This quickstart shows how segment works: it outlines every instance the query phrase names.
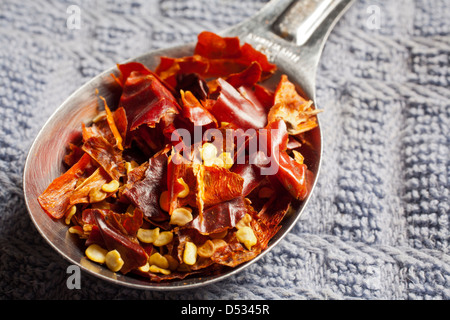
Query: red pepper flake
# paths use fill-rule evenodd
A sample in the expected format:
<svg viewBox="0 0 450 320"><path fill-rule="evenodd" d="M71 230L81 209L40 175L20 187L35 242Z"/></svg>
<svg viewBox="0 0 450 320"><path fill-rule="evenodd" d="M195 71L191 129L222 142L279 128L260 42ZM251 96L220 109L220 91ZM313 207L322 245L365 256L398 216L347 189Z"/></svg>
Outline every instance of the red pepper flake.
<svg viewBox="0 0 450 320"><path fill-rule="evenodd" d="M305 199L311 190L314 174L308 169L309 153L299 153L313 148L305 133L317 126L316 111L310 101L301 96L286 76L282 75L276 88L267 88L264 82L276 72L276 66L268 61L267 57L247 43L241 45L237 37L223 37L210 32L201 32L193 53L185 57L163 57L154 71L137 62L117 64L119 74L112 74L122 93L115 109L110 109L104 98L105 116L95 118L94 123L81 125L81 141L71 142L64 160L69 169L54 180L38 198L41 207L52 218L61 219L73 205L77 208L70 224L86 245L96 244L109 251L117 249L124 263L120 272L125 274L130 272L156 282L220 273L226 267L235 267L258 256L280 229L292 201ZM182 225L172 224L171 215L176 208L186 208L189 221ZM184 261L184 251L188 243L190 248L209 249L208 254L199 255L195 260ZM157 268L147 268L148 257L156 253L168 261ZM204 160L201 147L207 142L214 146ZM251 247L242 236L241 228L253 234ZM149 239L138 237L140 228L152 235ZM118 184L118 189L104 188L111 182ZM100 198L91 198L91 191L99 192ZM162 234L167 241L157 241ZM276 169L268 175L271 165ZM259 143L258 149L254 150L255 142Z"/></svg>

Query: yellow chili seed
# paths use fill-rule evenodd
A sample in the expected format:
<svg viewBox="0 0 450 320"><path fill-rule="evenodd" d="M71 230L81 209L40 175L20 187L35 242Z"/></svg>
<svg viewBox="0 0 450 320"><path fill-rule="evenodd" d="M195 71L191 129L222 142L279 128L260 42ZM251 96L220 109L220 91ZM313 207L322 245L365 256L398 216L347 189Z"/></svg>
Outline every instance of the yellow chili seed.
<svg viewBox="0 0 450 320"><path fill-rule="evenodd" d="M106 201L107 200L101 200L103 201L97 202L92 204L92 208L95 209L111 209L111 204Z"/></svg>
<svg viewBox="0 0 450 320"><path fill-rule="evenodd" d="M227 235L228 231L226 228L224 231L223 229L223 231L211 234L209 234L209 237L213 239L221 239L225 237Z"/></svg>
<svg viewBox="0 0 450 320"><path fill-rule="evenodd" d="M93 225L91 224L85 224L82 226L83 232L88 233L90 233L92 231L93 227Z"/></svg>
<svg viewBox="0 0 450 320"><path fill-rule="evenodd" d="M93 123L96 123L102 120L106 119L106 111L102 111L98 113L92 120Z"/></svg>
<svg viewBox="0 0 450 320"><path fill-rule="evenodd" d="M105 199L107 195L105 192L104 192L99 188L94 188L89 191L89 195L88 195L90 204L91 203L94 203L99 202Z"/></svg>
<svg viewBox="0 0 450 320"><path fill-rule="evenodd" d="M248 250L252 250L251 249L252 246L256 245L257 241L257 239L251 227L243 227L236 232L236 236L239 242L243 243Z"/></svg>
<svg viewBox="0 0 450 320"><path fill-rule="evenodd" d="M118 272L122 267L124 264L124 262L120 254L117 250L112 250L107 253L105 257L105 261L106 265L110 270L114 272Z"/></svg>
<svg viewBox="0 0 450 320"><path fill-rule="evenodd" d="M211 241L213 242L215 250L219 249L220 248L228 245L228 244L225 240L221 239L212 239Z"/></svg>
<svg viewBox="0 0 450 320"><path fill-rule="evenodd" d="M304 159L303 155L299 152L295 150L292 151L294 155L294 159L297 163L302 164L304 163Z"/></svg>
<svg viewBox="0 0 450 320"><path fill-rule="evenodd" d="M68 229L69 233L73 234L77 234L78 236L82 236L84 234L82 229L78 226L73 226Z"/></svg>
<svg viewBox="0 0 450 320"><path fill-rule="evenodd" d="M160 230L158 227L154 229L144 229L142 228L138 229L137 234L137 236L138 240L144 243L151 243L155 242L158 238L160 234Z"/></svg>
<svg viewBox="0 0 450 320"><path fill-rule="evenodd" d="M219 167L223 167L221 168L225 167L225 164L222 158L220 156L218 157L213 160L213 164Z"/></svg>
<svg viewBox="0 0 450 320"><path fill-rule="evenodd" d="M139 165L136 161L132 160L131 162L126 162L125 164L125 168L128 175L134 168L135 168L139 166Z"/></svg>
<svg viewBox="0 0 450 320"><path fill-rule="evenodd" d="M146 264L140 267L137 268L142 272L148 272L150 270L150 266L148 262Z"/></svg>
<svg viewBox="0 0 450 320"><path fill-rule="evenodd" d="M219 156L223 161L224 165L223 166L224 168L229 169L234 165L234 161L229 152L224 152Z"/></svg>
<svg viewBox="0 0 450 320"><path fill-rule="evenodd" d="M184 251L183 256L183 260L185 264L190 265L194 265L197 259L197 247L194 243L190 242L186 242Z"/></svg>
<svg viewBox="0 0 450 320"><path fill-rule="evenodd" d="M160 273L165 275L169 275L171 272L170 270L161 268L155 265L151 265L149 269L150 272L155 273Z"/></svg>
<svg viewBox="0 0 450 320"><path fill-rule="evenodd" d="M158 247L163 246L168 244L173 241L173 236L172 232L168 231L163 231L165 232L161 232L158 237L152 244Z"/></svg>
<svg viewBox="0 0 450 320"><path fill-rule="evenodd" d="M173 211L170 220L170 224L174 224L179 226L183 226L193 220L192 211L193 210L187 207L181 207L174 210Z"/></svg>
<svg viewBox="0 0 450 320"><path fill-rule="evenodd" d="M102 264L105 263L106 255L108 252L107 250L103 248L96 244L91 244L85 251L86 256L92 261Z"/></svg>
<svg viewBox="0 0 450 320"><path fill-rule="evenodd" d="M205 258L207 258L211 257L214 253L215 249L214 242L210 240L207 240L205 243L198 247L197 252L198 256Z"/></svg>
<svg viewBox="0 0 450 320"><path fill-rule="evenodd" d="M72 206L71 206L69 210L68 209L67 214L65 219L65 223L69 225L71 221L71 219L76 212L77 210L75 205L74 205Z"/></svg>
<svg viewBox="0 0 450 320"><path fill-rule="evenodd" d="M188 196L190 191L189 187L186 183L183 178L180 178L176 180L178 181L176 182L180 183L184 187L183 191L179 192L177 196L180 198L184 198Z"/></svg>
<svg viewBox="0 0 450 320"><path fill-rule="evenodd" d="M211 143L204 143L201 150L201 156L204 161L212 160L217 157L217 148Z"/></svg>
<svg viewBox="0 0 450 320"><path fill-rule="evenodd" d="M118 190L120 185L119 181L115 180L113 180L108 183L103 185L102 186L101 190L107 193L112 193Z"/></svg>
<svg viewBox="0 0 450 320"><path fill-rule="evenodd" d="M205 160L203 161L203 165L209 167L210 167L216 164L215 161L218 158L212 158L214 159Z"/></svg>
<svg viewBox="0 0 450 320"><path fill-rule="evenodd" d="M164 269L168 269L169 267L169 263L167 259L159 253L157 252L150 256L148 262L151 265L155 265L159 267Z"/></svg>
<svg viewBox="0 0 450 320"><path fill-rule="evenodd" d="M239 229L243 228L244 227L249 227L252 219L252 218L247 212L242 219L236 224L236 228Z"/></svg>

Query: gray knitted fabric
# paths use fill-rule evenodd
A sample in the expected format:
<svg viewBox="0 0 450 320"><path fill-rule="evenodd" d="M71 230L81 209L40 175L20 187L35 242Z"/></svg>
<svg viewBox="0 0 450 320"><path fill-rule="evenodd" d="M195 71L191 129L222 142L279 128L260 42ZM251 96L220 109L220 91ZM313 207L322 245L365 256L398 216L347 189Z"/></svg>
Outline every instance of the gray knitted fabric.
<svg viewBox="0 0 450 320"><path fill-rule="evenodd" d="M196 40L196 35L203 30L219 31L252 15L265 4L265 0L194 0L24 1L2 0L0 7L0 299L13 299L450 299L449 217L450 59L450 3L446 0L357 1L334 29L325 48L317 77L318 106L326 111L320 115L324 136L323 165L317 188L302 218L276 248L246 270L221 282L186 292L156 292L119 287L82 273L81 289L68 289L66 285L68 263L45 242L36 230L25 208L22 186L23 165L29 147L40 128L56 108L78 87L97 74L115 64L153 49ZM68 7L74 4L80 9L80 29L67 28Z"/></svg>

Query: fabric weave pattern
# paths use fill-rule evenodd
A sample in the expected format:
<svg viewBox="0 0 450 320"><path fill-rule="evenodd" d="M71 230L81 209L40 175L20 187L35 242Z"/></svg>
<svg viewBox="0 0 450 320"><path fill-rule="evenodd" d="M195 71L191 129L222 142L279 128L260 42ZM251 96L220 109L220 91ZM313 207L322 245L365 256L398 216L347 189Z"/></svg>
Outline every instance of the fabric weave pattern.
<svg viewBox="0 0 450 320"><path fill-rule="evenodd" d="M0 299L340 299L450 299L450 262L449 249L450 227L450 88L450 2L443 0L357 1L337 24L326 43L317 77L317 104L325 111L320 116L324 139L323 165L317 187L303 216L288 235L268 254L244 271L223 281L188 292L158 292L135 290L115 286L83 273L80 290L69 290L66 285L68 263L45 242L36 230L26 210L22 188L23 167L28 149L40 128L52 113L74 90L99 73L117 63L150 50L195 41L197 34L204 30L216 32L250 17L268 1L262 0L188 0L64 1L50 0L24 1L4 0L0 4L0 192ZM71 4L80 7L80 29L67 28L68 8ZM380 9L379 28L370 28L371 7Z"/></svg>

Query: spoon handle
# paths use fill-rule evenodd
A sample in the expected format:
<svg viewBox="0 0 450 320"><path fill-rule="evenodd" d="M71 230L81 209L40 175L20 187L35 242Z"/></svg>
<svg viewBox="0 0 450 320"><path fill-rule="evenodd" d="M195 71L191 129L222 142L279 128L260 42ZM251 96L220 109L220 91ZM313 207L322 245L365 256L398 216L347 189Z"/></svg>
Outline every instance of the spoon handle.
<svg viewBox="0 0 450 320"><path fill-rule="evenodd" d="M324 42L334 25L355 0L271 0L257 13L249 19L222 32L227 35L236 35L243 37L250 32L262 34L269 32L278 37L298 46L302 46L309 45L309 42L315 42L319 39Z"/></svg>
<svg viewBox="0 0 450 320"><path fill-rule="evenodd" d="M291 0L287 7L277 18L272 27L273 31L279 36L287 40L293 41L296 45L300 46L305 45L308 41L314 35L316 31L324 31L320 29L332 28L332 22L336 21L339 17L335 13L343 13L353 0ZM276 5L280 5L285 0L276 0Z"/></svg>
<svg viewBox="0 0 450 320"><path fill-rule="evenodd" d="M316 71L322 51L329 34L338 20L356 0L272 0L251 18L224 31L221 35L230 36L238 36L244 42L248 42L267 55L270 61L274 61L285 70L290 70L299 75L305 94L314 100L315 96L315 79Z"/></svg>

